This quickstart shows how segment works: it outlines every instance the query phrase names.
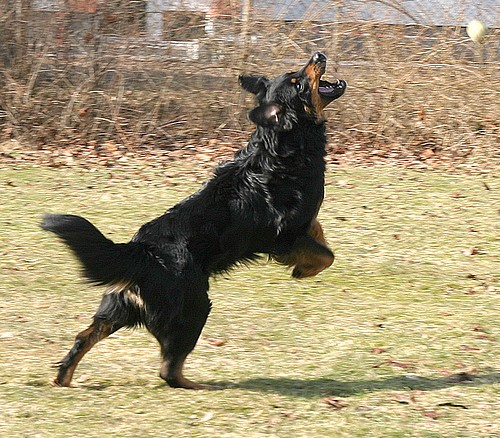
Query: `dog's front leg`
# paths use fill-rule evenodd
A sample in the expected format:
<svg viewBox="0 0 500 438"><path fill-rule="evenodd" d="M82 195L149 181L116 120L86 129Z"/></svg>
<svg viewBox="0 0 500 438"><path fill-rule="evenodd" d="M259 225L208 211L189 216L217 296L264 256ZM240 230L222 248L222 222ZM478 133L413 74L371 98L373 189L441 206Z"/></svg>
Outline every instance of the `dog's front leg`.
<svg viewBox="0 0 500 438"><path fill-rule="evenodd" d="M310 226L307 234L302 236L298 237L291 247L290 251L275 257L277 261L290 267L293 267L292 276L299 279L314 276L333 264L334 260L334 253L328 248L321 225L315 218Z"/></svg>
<svg viewBox="0 0 500 438"><path fill-rule="evenodd" d="M334 260L334 254L330 249L314 239L311 236L307 235L298 239L294 246L293 255L295 259L294 268L292 272L292 276L299 279L314 276L333 264Z"/></svg>

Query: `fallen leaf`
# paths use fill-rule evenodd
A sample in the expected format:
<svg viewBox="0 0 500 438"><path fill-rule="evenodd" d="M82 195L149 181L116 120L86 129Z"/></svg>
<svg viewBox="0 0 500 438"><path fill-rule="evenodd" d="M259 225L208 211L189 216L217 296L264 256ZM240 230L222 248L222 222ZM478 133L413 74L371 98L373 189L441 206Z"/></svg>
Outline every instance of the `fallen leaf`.
<svg viewBox="0 0 500 438"><path fill-rule="evenodd" d="M437 419L439 418L439 414L437 412L433 411L424 411L423 413L425 417L427 417L433 419Z"/></svg>
<svg viewBox="0 0 500 438"><path fill-rule="evenodd" d="M208 344L214 346L218 347L222 346L226 344L226 341L224 340L212 338L208 338L210 339L207 339Z"/></svg>
<svg viewBox="0 0 500 438"><path fill-rule="evenodd" d="M422 159L426 159L430 158L435 155L435 153L431 148L428 148L424 149L420 155L420 156Z"/></svg>
<svg viewBox="0 0 500 438"><path fill-rule="evenodd" d="M294 413L288 412L285 412L281 413L281 415L282 416L286 418L293 419L291 420L296 419L296 415Z"/></svg>
<svg viewBox="0 0 500 438"><path fill-rule="evenodd" d="M345 402L342 400L337 399L332 397L328 397L324 399L324 401L328 406L337 410L339 410L347 406Z"/></svg>
<svg viewBox="0 0 500 438"><path fill-rule="evenodd" d="M412 365L410 364L405 363L397 361L395 361L391 359L387 359L385 362L390 365L404 369L412 367Z"/></svg>
<svg viewBox="0 0 500 438"><path fill-rule="evenodd" d="M498 341L497 340L495 337L484 335L478 335L474 338L482 340L486 340L494 342Z"/></svg>
<svg viewBox="0 0 500 438"><path fill-rule="evenodd" d="M463 344L461 346L460 344L460 349L466 351L481 351L481 349L476 347L473 347Z"/></svg>

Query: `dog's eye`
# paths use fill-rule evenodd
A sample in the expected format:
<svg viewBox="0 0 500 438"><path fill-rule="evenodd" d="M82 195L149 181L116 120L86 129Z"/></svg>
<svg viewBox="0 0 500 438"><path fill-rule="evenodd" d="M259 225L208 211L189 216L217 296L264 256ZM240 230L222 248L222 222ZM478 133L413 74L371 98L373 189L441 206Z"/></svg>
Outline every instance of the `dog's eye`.
<svg viewBox="0 0 500 438"><path fill-rule="evenodd" d="M295 86L298 92L302 92L304 89L304 87L302 83L298 81L295 84Z"/></svg>

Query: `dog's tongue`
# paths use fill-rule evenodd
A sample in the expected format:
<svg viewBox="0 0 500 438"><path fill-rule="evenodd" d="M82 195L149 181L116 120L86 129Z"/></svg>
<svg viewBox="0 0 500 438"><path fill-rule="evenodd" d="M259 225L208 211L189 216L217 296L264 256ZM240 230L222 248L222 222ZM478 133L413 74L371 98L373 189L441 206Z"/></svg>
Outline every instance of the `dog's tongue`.
<svg viewBox="0 0 500 438"><path fill-rule="evenodd" d="M338 80L334 83L331 83L327 81L322 80L318 88L319 93L326 96L334 94L338 89L342 87L342 84L340 80Z"/></svg>

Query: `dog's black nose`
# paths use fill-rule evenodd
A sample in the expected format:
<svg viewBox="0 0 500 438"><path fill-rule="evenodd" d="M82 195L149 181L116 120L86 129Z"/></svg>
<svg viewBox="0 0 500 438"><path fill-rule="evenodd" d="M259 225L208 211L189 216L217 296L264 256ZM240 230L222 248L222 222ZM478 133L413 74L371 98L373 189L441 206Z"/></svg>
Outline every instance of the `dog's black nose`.
<svg viewBox="0 0 500 438"><path fill-rule="evenodd" d="M323 53L319 52L317 52L313 55L312 60L312 62L316 64L317 63L321 63L326 62L327 58L326 57Z"/></svg>

